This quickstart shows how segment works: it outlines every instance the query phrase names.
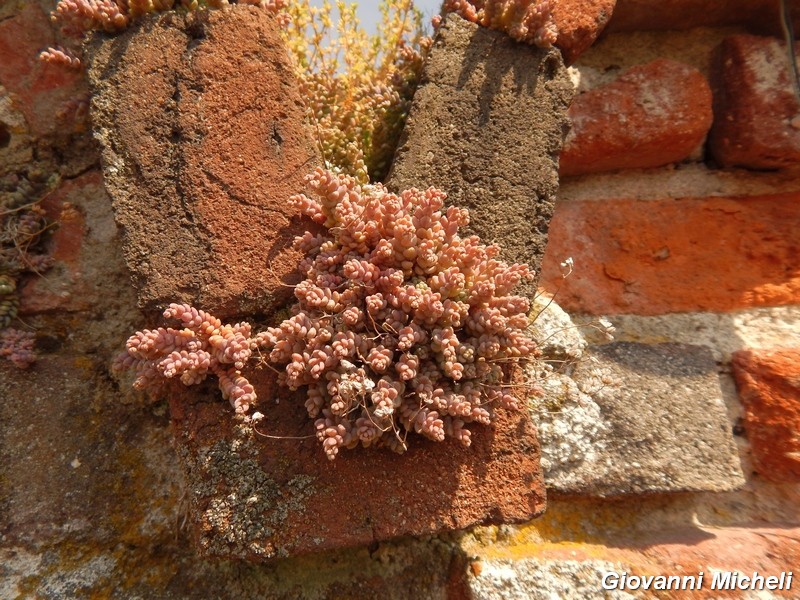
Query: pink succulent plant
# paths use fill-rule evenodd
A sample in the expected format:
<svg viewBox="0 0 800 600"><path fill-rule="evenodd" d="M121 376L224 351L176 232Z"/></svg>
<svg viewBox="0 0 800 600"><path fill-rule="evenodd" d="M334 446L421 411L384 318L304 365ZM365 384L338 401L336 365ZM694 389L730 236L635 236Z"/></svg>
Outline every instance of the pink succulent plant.
<svg viewBox="0 0 800 600"><path fill-rule="evenodd" d="M308 388L306 407L329 459L333 459L341 448L381 444L400 452L406 449L406 434L412 431L438 442L449 436L470 445L469 422L490 424L495 406L517 410L520 404L511 390L511 365L535 353L537 345L526 335L528 299L511 294L516 284L532 275L526 265L509 265L497 259L500 247L483 245L476 236L460 237L457 230L468 223L467 210L444 206L445 194L433 188L393 194L380 185L360 186L354 178L317 168L307 179L311 196L299 195L289 199L301 212L328 229L327 235L304 234L294 244L307 255L300 267L306 279L296 286L294 314L280 325L256 335L256 343L268 352L268 362L284 366L281 378L291 389Z"/></svg>
<svg viewBox="0 0 800 600"><path fill-rule="evenodd" d="M355 178L319 168L307 178L310 195L295 195L289 201L305 215L328 230L326 234L307 233L295 239L295 246L306 255L299 266L305 278L296 287L292 315L281 323L251 337L250 324L224 325L213 316L185 305L171 304L163 316L180 321L182 329L162 328L138 332L127 341L126 352L117 359L116 369L135 369L137 388L157 389L163 379L177 378L187 386L203 380L210 373L217 374L221 391L239 414L246 414L256 399L253 388L242 373L254 350L261 350L265 360L280 368L280 381L291 389L306 389L305 407L328 459L334 459L342 448L385 446L400 453L407 449L407 434L414 432L437 442L451 436L467 446L471 443L470 423L491 424L496 407L517 411L521 404L513 390L514 365L538 353L536 344L527 334L529 301L512 293L519 281L532 275L527 266L499 261L499 246L482 244L476 236L460 237L459 228L469 223L467 210L444 206L445 194L433 188L391 194L381 185L359 185Z"/></svg>
<svg viewBox="0 0 800 600"><path fill-rule="evenodd" d="M160 388L163 379L178 378L184 385L191 385L203 381L210 372L217 375L224 398L228 399L237 414L245 414L257 398L253 387L241 373L251 355L250 324L223 325L220 320L207 313L184 304L171 304L163 314L164 318L177 320L181 325L181 329L161 328L136 332L126 343L126 351L116 358L114 366L115 370L133 369L138 374L133 387L154 392Z"/></svg>
<svg viewBox="0 0 800 600"><path fill-rule="evenodd" d="M503 31L516 40L547 48L556 42L558 34L557 28L552 17L550 0L445 0L444 9L456 12L467 20L489 28Z"/></svg>

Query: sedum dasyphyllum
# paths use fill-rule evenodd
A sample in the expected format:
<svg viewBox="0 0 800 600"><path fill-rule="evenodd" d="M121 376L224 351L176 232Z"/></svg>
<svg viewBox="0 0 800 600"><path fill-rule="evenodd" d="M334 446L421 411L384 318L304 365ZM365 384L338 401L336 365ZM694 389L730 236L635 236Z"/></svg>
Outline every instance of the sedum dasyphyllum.
<svg viewBox="0 0 800 600"><path fill-rule="evenodd" d="M217 375L223 397L229 400L237 414L246 414L257 398L253 388L241 372L252 353L251 326L246 323L223 325L220 320L204 311L196 309L186 304L171 304L163 313L164 318L177 320L183 329L166 328L138 331L128 339L125 351L116 358L113 367L116 372L129 369L134 371L137 377L133 384L135 388L154 393L158 392L164 380L176 377L186 386L202 382L210 372Z"/></svg>
<svg viewBox="0 0 800 600"><path fill-rule="evenodd" d="M315 222L327 228L327 235L308 233L296 239L295 245L307 256L300 267L306 279L295 287L294 316L256 336L257 344L268 351L268 362L284 366L281 380L292 389L307 387L306 407L329 459L333 459L342 447L385 445L400 453L406 449L406 433L412 431L439 442L449 435L469 446L471 432L464 426L471 422L490 424L495 406L518 410L519 402L512 390L511 365L535 353L535 343L526 335L528 299L511 294L514 287L531 274L527 266L498 261L499 246L484 246L476 236L459 237L458 229L468 223L468 210L444 206L445 194L433 188L390 194L382 185L360 186L353 177L318 169L306 179L312 196L296 195L289 200Z"/></svg>
<svg viewBox="0 0 800 600"><path fill-rule="evenodd" d="M512 39L545 48L551 47L557 41L558 31L552 16L552 0L445 0L443 9L455 12L467 20L489 28L506 32Z"/></svg>
<svg viewBox="0 0 800 600"><path fill-rule="evenodd" d="M256 400L254 390L241 373L254 350L260 350L270 364L281 367L280 381L292 389L307 389L305 405L328 459L334 459L341 448L387 446L398 453L407 449L406 436L412 431L439 442L450 436L467 446L472 442L468 423L490 424L496 406L516 411L521 405L513 390L513 366L537 352L535 342L527 336L529 301L511 292L522 279L532 276L527 266L498 261L499 246L482 244L477 236L460 237L458 229L468 223L468 210L444 206L445 194L433 188L423 191L412 189L395 195L380 185L359 185L355 178L319 168L307 178L310 195L296 195L289 202L328 231L324 235L308 232L294 241L305 257L300 266L305 279L296 286L291 318L250 338L249 324L224 325L206 312L173 303L163 316L181 321L183 330L161 328L138 332L127 341L127 352L118 359L117 368L134 368L138 375L137 387L154 390L164 378L178 377L186 386L200 381L211 371L219 376L221 389L238 413L245 414Z"/></svg>

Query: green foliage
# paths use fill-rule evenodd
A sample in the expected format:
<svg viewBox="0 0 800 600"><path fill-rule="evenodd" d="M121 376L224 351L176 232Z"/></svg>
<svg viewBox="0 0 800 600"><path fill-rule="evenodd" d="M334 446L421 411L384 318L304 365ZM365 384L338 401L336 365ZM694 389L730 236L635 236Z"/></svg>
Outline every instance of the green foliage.
<svg viewBox="0 0 800 600"><path fill-rule="evenodd" d="M284 38L296 61L296 72L303 96L308 99L308 115L315 128L320 151L328 164L354 176L361 182L382 180L387 173L421 73L424 57L432 40L424 34L421 14L410 0L382 0L380 7L382 18L375 35L366 35L356 15L357 4L324 1L322 7L313 7L308 0L289 3L286 10L291 20L284 32Z"/></svg>

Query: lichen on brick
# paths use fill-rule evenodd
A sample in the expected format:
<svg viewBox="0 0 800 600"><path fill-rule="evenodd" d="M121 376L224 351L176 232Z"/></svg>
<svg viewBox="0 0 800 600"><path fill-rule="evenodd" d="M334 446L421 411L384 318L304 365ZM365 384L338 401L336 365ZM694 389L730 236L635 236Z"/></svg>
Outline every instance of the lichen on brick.
<svg viewBox="0 0 800 600"><path fill-rule="evenodd" d="M542 452L542 467L547 481L569 477L576 467L587 460L591 462L606 448L602 438L607 434L608 426L603 420L600 408L589 395L580 390L578 386L569 376L554 372L542 380L542 386L544 390L543 401L534 407L533 412L537 423Z"/></svg>
<svg viewBox="0 0 800 600"><path fill-rule="evenodd" d="M200 521L200 545L208 555L243 557L256 556L267 558L287 556L288 552L273 541L274 534L291 512L304 511L305 501L313 492L312 477L297 475L282 486L267 474L257 460L258 451L253 439L252 427L240 425L235 428L232 439L223 439L195 453L182 451L189 464L191 502Z"/></svg>

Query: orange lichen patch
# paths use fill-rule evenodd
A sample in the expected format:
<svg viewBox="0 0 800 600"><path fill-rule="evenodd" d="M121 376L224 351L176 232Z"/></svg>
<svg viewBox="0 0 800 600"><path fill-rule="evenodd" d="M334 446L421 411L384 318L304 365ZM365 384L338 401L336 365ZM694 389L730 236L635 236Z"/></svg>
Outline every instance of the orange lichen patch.
<svg viewBox="0 0 800 600"><path fill-rule="evenodd" d="M78 355L73 358L72 364L75 368L81 369L88 373L92 371L96 368L96 364L93 359L85 355Z"/></svg>
<svg viewBox="0 0 800 600"><path fill-rule="evenodd" d="M105 359L72 350L41 356L35 368L26 372L4 370L0 376L3 422L24 424L7 428L4 439L3 481L4 513L7 532L4 547L33 545L41 561L18 582L20 598L39 597L48 586L64 584L65 597L112 598L112 592L150 585L150 589L164 589L177 568L175 558L179 553L181 475L170 447L171 433L164 418L149 416L144 408L121 403L119 390L107 379ZM31 405L48 415L38 422L33 436L24 425ZM68 324L77 339L86 322L85 316L79 323Z"/></svg>
<svg viewBox="0 0 800 600"><path fill-rule="evenodd" d="M468 553L485 558L506 558L517 559L539 556L569 560L586 560L591 559L618 560L623 556L609 555L607 546L619 546L621 540L625 540L623 545L634 545L638 536L637 527L642 516L640 511L626 503L605 500L601 501L589 499L571 499L567 501L551 502L546 513L535 521L513 527L485 527L476 529L463 545Z"/></svg>
<svg viewBox="0 0 800 600"><path fill-rule="evenodd" d="M45 568L38 569L35 575L24 578L19 587L20 597L36 597L51 578L68 582L81 598L96 599L109 598L123 590L133 590L138 588L163 590L181 567L176 561L179 530L178 481L165 484L149 466L151 459L143 449L168 443L166 437L137 444L131 442L124 432L119 432L114 447L120 450L114 455L117 474L90 481L96 502L113 502L114 506L96 526L111 533L110 537L74 536L44 544L39 552L48 558ZM86 422L83 434L89 440L98 440L104 435L102 419L93 419Z"/></svg>
<svg viewBox="0 0 800 600"><path fill-rule="evenodd" d="M758 306L774 306L800 303L800 239L796 234L796 225L800 220L800 193L787 193L743 198L697 198L644 201L631 200L575 201L558 203L550 230L549 243L543 264L542 287L552 292L559 288L558 301L565 310L594 314L632 314L651 315L687 311L725 311ZM574 273L564 280L559 262L570 256L574 259Z"/></svg>
<svg viewBox="0 0 800 600"><path fill-rule="evenodd" d="M773 481L800 481L800 349L770 351L739 351L733 355L733 370L740 396L745 408L744 427L751 446L754 466L761 475Z"/></svg>
<svg viewBox="0 0 800 600"><path fill-rule="evenodd" d="M138 587L163 590L180 568L173 561L175 549L151 548L147 551L132 551L131 546L120 544L109 546L69 541L41 549L49 558L47 567L23 579L17 586L18 598L39 598L44 583L53 578L68 582L78 596L89 600L100 600L112 597L122 591ZM99 568L99 565L108 565L110 569Z"/></svg>
<svg viewBox="0 0 800 600"><path fill-rule="evenodd" d="M511 561L511 564L529 559L542 563L567 561L615 563L624 567L629 572L657 571L658 567L654 565L628 544L609 544L608 540L599 543L582 541L545 540L534 524L500 532L495 528L490 532L488 528L474 532L472 536L462 541L462 548L466 554L474 559L470 565L471 571L475 577L479 577L486 562L497 561Z"/></svg>

